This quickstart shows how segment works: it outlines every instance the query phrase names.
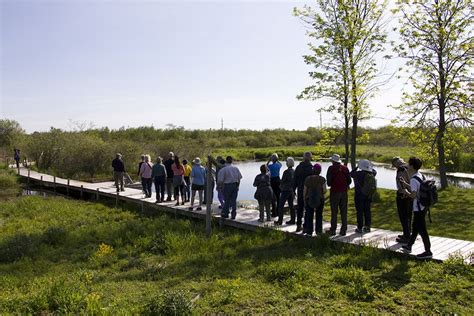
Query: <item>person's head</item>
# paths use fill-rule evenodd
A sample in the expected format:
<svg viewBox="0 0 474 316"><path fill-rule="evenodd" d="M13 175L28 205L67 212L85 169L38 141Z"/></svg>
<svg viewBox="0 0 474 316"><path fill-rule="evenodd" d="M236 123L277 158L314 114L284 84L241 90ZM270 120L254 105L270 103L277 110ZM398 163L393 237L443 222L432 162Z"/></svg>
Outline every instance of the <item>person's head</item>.
<svg viewBox="0 0 474 316"><path fill-rule="evenodd" d="M309 152L306 152L304 153L303 158L305 161L311 161L312 159L312 153L308 151Z"/></svg>
<svg viewBox="0 0 474 316"><path fill-rule="evenodd" d="M175 156L173 152L169 152L168 156L170 160L171 159L174 159L174 155Z"/></svg>
<svg viewBox="0 0 474 316"><path fill-rule="evenodd" d="M142 154L141 157L141 161L145 161L145 156L147 155Z"/></svg>
<svg viewBox="0 0 474 316"><path fill-rule="evenodd" d="M150 159L150 155L145 155L144 161L146 162L150 162L151 158Z"/></svg>
<svg viewBox="0 0 474 316"><path fill-rule="evenodd" d="M341 162L340 156L337 154L333 154L330 159L334 166L334 164L340 164Z"/></svg>
<svg viewBox="0 0 474 316"><path fill-rule="evenodd" d="M122 158L122 154L121 153L117 153L116 156L117 159L121 159Z"/></svg>
<svg viewBox="0 0 474 316"><path fill-rule="evenodd" d="M260 167L260 171L262 174L266 174L268 172L268 168L267 168L266 164L262 164Z"/></svg>
<svg viewBox="0 0 474 316"><path fill-rule="evenodd" d="M315 175L320 175L322 168L320 164L318 163L317 163L313 165L313 171Z"/></svg>
<svg viewBox="0 0 474 316"><path fill-rule="evenodd" d="M232 156L227 156L226 159L226 163L231 164L232 164L233 160Z"/></svg>
<svg viewBox="0 0 474 316"><path fill-rule="evenodd" d="M158 156L156 160L157 165L158 164L161 164L162 162L162 157Z"/></svg>
<svg viewBox="0 0 474 316"><path fill-rule="evenodd" d="M182 160L183 165L187 165L188 163L189 162L185 159L183 159L183 162Z"/></svg>
<svg viewBox="0 0 474 316"><path fill-rule="evenodd" d="M271 156L270 160L275 163L276 162L279 160L278 154L277 153L273 153Z"/></svg>
<svg viewBox="0 0 474 316"><path fill-rule="evenodd" d="M294 167L295 163L294 158L292 157L288 157L286 160L286 164L288 168Z"/></svg>
<svg viewBox="0 0 474 316"><path fill-rule="evenodd" d="M174 162L177 166L181 164L178 156L176 155L174 155Z"/></svg>
<svg viewBox="0 0 474 316"><path fill-rule="evenodd" d="M196 165L200 165L201 163L201 159L198 157L196 157L193 161L194 164Z"/></svg>
<svg viewBox="0 0 474 316"><path fill-rule="evenodd" d="M396 168L398 168L404 164L405 164L405 163L403 159L399 157L393 157L392 160L392 166Z"/></svg>
<svg viewBox="0 0 474 316"><path fill-rule="evenodd" d="M411 170L416 172L417 171L421 168L422 164L422 160L416 157L410 157L409 161L408 162L408 166Z"/></svg>

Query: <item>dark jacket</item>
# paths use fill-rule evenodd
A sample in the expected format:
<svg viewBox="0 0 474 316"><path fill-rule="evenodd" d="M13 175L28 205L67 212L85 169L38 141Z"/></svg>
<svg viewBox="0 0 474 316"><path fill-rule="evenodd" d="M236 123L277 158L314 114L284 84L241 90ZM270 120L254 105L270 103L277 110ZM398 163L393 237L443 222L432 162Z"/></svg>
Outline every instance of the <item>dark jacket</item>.
<svg viewBox="0 0 474 316"><path fill-rule="evenodd" d="M172 168L173 163L174 165L174 161L173 159L169 159L164 162L165 169L166 167L167 178L173 178L174 174Z"/></svg>
<svg viewBox="0 0 474 316"><path fill-rule="evenodd" d="M347 167L341 164L334 164L328 168L327 175L326 177L328 186L330 186L330 192L347 192L352 181Z"/></svg>
<svg viewBox="0 0 474 316"><path fill-rule="evenodd" d="M367 173L370 173L367 171L358 170L354 170L350 172L350 175L354 180L355 194L358 195L362 194L361 190L364 185L365 177ZM372 172L372 173L375 177L377 173L375 169Z"/></svg>
<svg viewBox="0 0 474 316"><path fill-rule="evenodd" d="M304 184L306 177L307 177L314 174L313 169L313 167L310 161L304 161L300 162L300 164L296 167L295 174L294 187L298 189L299 190L303 190L304 188Z"/></svg>
<svg viewBox="0 0 474 316"><path fill-rule="evenodd" d="M282 179L280 185L280 190L283 191L294 191L295 185L295 171L293 168L289 168L283 172Z"/></svg>
<svg viewBox="0 0 474 316"><path fill-rule="evenodd" d="M141 166L144 162L145 161L141 161L138 165L138 170L137 175L140 175Z"/></svg>
<svg viewBox="0 0 474 316"><path fill-rule="evenodd" d="M269 201L272 200L273 196L273 191L271 187L270 180L270 176L267 174L260 174L255 177L255 179L253 185L253 186L258 188L255 193L254 198L258 200L265 200Z"/></svg>
<svg viewBox="0 0 474 316"><path fill-rule="evenodd" d="M125 172L125 168L124 164L122 160L118 158L115 158L112 162L112 166L115 172Z"/></svg>

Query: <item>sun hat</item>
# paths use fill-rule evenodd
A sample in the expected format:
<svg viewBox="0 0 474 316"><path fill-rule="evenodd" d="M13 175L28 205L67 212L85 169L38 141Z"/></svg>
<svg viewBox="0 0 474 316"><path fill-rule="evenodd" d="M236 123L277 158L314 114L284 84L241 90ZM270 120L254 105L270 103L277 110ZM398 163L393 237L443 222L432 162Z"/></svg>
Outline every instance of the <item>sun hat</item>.
<svg viewBox="0 0 474 316"><path fill-rule="evenodd" d="M196 157L193 161L193 163L198 165L201 164L201 161L199 157Z"/></svg>
<svg viewBox="0 0 474 316"><path fill-rule="evenodd" d="M340 155L336 154L333 154L330 159L332 161L337 163L341 163Z"/></svg>
<svg viewBox="0 0 474 316"><path fill-rule="evenodd" d="M358 164L358 168L364 171L372 172L373 170L372 165L370 161L365 159L361 159Z"/></svg>

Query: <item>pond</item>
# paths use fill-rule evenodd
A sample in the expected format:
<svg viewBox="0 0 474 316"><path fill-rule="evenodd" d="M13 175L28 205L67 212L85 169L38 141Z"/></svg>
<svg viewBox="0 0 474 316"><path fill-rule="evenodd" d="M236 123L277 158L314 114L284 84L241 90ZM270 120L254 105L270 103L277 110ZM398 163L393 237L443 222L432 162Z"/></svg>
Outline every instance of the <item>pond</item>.
<svg viewBox="0 0 474 316"><path fill-rule="evenodd" d="M259 168L265 162L244 162L235 164L240 170L243 176L240 186L238 200L254 200L253 196L255 192L255 188L253 186L253 181L255 177L259 172ZM395 174L396 170L385 165L378 165L374 168L377 170L377 184L379 188L392 189L396 189L395 178ZM454 177L450 176L448 180L451 185L464 188L474 188L474 180ZM327 169L332 164L329 162L319 162L322 166L322 171L321 175L326 176ZM433 179L439 183L439 176L434 174L424 174L428 178ZM287 166L283 163L281 175Z"/></svg>

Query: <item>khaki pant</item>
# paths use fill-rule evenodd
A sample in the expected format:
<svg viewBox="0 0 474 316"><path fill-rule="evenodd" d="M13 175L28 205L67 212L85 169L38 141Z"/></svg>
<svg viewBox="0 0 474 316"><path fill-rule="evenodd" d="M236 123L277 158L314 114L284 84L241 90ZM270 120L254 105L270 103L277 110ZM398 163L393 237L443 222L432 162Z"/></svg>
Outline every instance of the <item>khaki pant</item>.
<svg viewBox="0 0 474 316"><path fill-rule="evenodd" d="M330 227L331 232L336 232L337 224L337 219L339 210L341 215L341 224L340 233L346 233L347 229L347 214L348 196L347 192L331 192L330 195L331 219L331 229Z"/></svg>
<svg viewBox="0 0 474 316"><path fill-rule="evenodd" d="M125 189L124 188L124 172L118 172L114 171L113 174L114 179L115 183L115 184L117 191ZM120 184L120 188L119 186Z"/></svg>

